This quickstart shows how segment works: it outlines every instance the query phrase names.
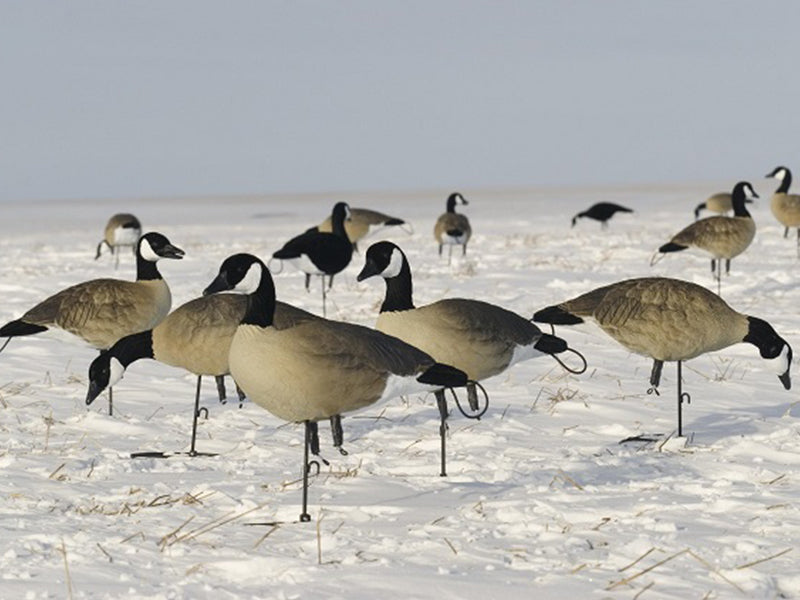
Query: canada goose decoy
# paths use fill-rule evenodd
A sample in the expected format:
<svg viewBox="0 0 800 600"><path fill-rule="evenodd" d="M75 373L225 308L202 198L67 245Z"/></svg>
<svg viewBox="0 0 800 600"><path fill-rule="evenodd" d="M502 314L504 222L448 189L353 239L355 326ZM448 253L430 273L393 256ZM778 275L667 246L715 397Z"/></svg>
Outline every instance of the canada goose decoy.
<svg viewBox="0 0 800 600"><path fill-rule="evenodd" d="M571 226L575 227L578 218L589 218L601 222L601 227L605 230L608 226L608 221L612 216L618 212L632 213L633 210L614 203L602 202L593 205L585 211L579 213L572 218Z"/></svg>
<svg viewBox="0 0 800 600"><path fill-rule="evenodd" d="M712 212L724 215L733 209L732 198L732 194L729 192L721 192L710 195L704 202L697 205L694 211L695 219L697 221L700 217L700 212L704 210L708 210ZM752 199L746 198L745 203L751 203Z"/></svg>
<svg viewBox="0 0 800 600"><path fill-rule="evenodd" d="M36 334L53 327L59 328L79 337L98 350L106 350L122 337L153 328L168 314L171 304L171 294L156 265L161 258L182 259L184 252L170 243L163 234L150 232L141 237L137 245L137 281L128 281L106 278L87 281L67 288L44 300L29 310L19 319L9 322L0 329L0 336L9 338L0 350L4 349L12 337ZM109 393L109 414L113 414L113 399Z"/></svg>
<svg viewBox="0 0 800 600"><path fill-rule="evenodd" d="M694 247L705 251L712 255L711 268L717 282L719 295L722 270L722 259L725 259L725 271L729 273L731 259L739 255L747 249L755 236L756 226L745 204L748 195L758 199L758 196L748 182L742 181L733 186L732 201L734 212L734 217L716 216L708 217L692 223L678 233L667 243L661 246L651 260L651 267L662 258L661 254L679 251Z"/></svg>
<svg viewBox="0 0 800 600"><path fill-rule="evenodd" d="M419 391L433 391L441 388L466 385L467 377L462 371L436 362L430 356L400 340L363 326L324 319L306 320L282 331L274 326L275 288L270 272L261 260L249 254L238 254L224 261L217 278L207 288L208 293L236 288L235 282L258 282L256 289L249 294L247 310L233 337L229 357L231 373L250 399L282 420L305 424L303 476L303 505L300 521L310 521L307 509L308 474L313 464L309 462L309 452L319 455L317 421L359 409L381 400Z"/></svg>
<svg viewBox="0 0 800 600"><path fill-rule="evenodd" d="M331 216L332 228L332 233L316 231L313 228L290 240L280 249L273 254L273 258L288 262L305 273L305 288L309 289L311 275L319 275L322 281L323 315L326 315L326 293L325 276L329 276L329 283L328 288L332 286L334 276L346 268L351 260L353 248L345 230L345 221L350 219L350 210L347 204L343 202L339 202L334 205Z"/></svg>
<svg viewBox="0 0 800 600"><path fill-rule="evenodd" d="M92 362L89 369L89 387L86 399L87 406L105 389L119 381L130 364L140 359L149 358L171 366L182 368L197 376L190 449L186 454L193 457L202 454L196 451L197 423L201 413L200 402L201 381L203 376L221 377L230 373L228 357L232 338L247 309L247 296L240 294L213 294L194 299L184 304L172 312L153 329L122 338ZM310 313L277 301L275 309L274 324L277 329L286 329L304 320L319 319ZM170 455L159 452L140 452L131 456L164 458Z"/></svg>
<svg viewBox="0 0 800 600"><path fill-rule="evenodd" d="M467 245L472 233L471 225L466 215L454 212L457 202L467 206L467 201L462 194L456 192L449 195L446 204L446 212L439 216L434 226L434 236L438 244L438 252L441 257L444 244L449 246L448 265L451 261L453 245L462 245L462 255L466 254Z"/></svg>
<svg viewBox="0 0 800 600"><path fill-rule="evenodd" d="M115 270L118 266L121 247L131 247L135 253L137 243L141 235L142 229L140 222L133 214L125 213L119 213L112 216L107 223L105 227L103 240L100 241L97 247L95 259L96 261L101 255L103 245L107 246L115 258Z"/></svg>
<svg viewBox="0 0 800 600"><path fill-rule="evenodd" d="M380 212L369 209L352 207L350 210L350 219L344 223L346 233L355 250L358 249L357 242L371 233L371 232L385 227L406 225L406 221L402 219L390 216ZM330 216L319 225L312 229L317 231L326 232L332 232L332 220Z"/></svg>
<svg viewBox="0 0 800 600"><path fill-rule="evenodd" d="M477 391L474 383L500 373L516 362L547 354L553 355L567 350L567 344L559 338L542 332L530 321L499 306L476 300L456 298L442 300L420 307L413 305L412 276L408 261L401 249L391 242L384 241L373 244L367 251L364 266L357 278L358 282L379 274L386 282L386 292L376 324L376 329L399 338L429 354L436 360L453 366L466 372L471 381L467 386L471 410L479 410ZM448 411L444 391L438 391L436 395L440 418L442 476L446 475L445 454L445 436Z"/></svg>
<svg viewBox="0 0 800 600"><path fill-rule="evenodd" d="M591 318L610 336L630 351L654 359L648 393L657 393L664 361L677 361L678 401L678 436L682 436L682 404L689 401L689 395L683 392L681 366L683 361L742 342L748 342L757 347L762 358L775 361L781 382L787 391L791 387L790 372L793 350L766 321L737 312L718 296L701 286L685 281L667 278L654 277L625 280L599 288L562 303L539 310L533 316L534 321L554 325L574 325Z"/></svg>
<svg viewBox="0 0 800 600"><path fill-rule="evenodd" d="M797 228L797 248L798 256L800 256L800 195L788 193L792 180L792 176L790 170L783 166L779 166L766 176L768 178L774 178L779 180L780 184L776 191L773 193L770 204L772 213L775 217L785 228L784 233L784 238L788 237L789 228Z"/></svg>

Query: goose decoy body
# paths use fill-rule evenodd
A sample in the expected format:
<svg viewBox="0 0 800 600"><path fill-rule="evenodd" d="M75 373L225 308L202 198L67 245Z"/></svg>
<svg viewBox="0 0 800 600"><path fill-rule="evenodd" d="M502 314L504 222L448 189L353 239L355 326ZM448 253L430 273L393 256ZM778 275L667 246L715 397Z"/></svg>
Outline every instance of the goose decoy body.
<svg viewBox="0 0 800 600"><path fill-rule="evenodd" d="M784 227L784 237L788 237L789 228L797 228L797 246L798 256L800 256L800 195L796 194L790 194L789 190L792 180L791 171L786 167L780 166L775 168L772 172L766 175L767 178L774 178L779 180L780 184L772 196L770 205L772 213L775 217Z"/></svg>
<svg viewBox="0 0 800 600"><path fill-rule="evenodd" d="M392 226L401 226L407 224L404 220L399 218L393 217L371 209L350 207L350 219L345 221L344 226L348 238L356 251L358 241L370 234L371 230L376 230L380 228ZM323 232L333 232L332 219L330 215L319 225L311 230Z"/></svg>
<svg viewBox="0 0 800 600"><path fill-rule="evenodd" d="M778 335L770 324L759 318L742 314L734 310L719 296L699 285L676 279L655 277L625 280L599 288L562 303L539 310L533 316L533 321L555 325L574 325L591 318L606 333L630 351L654 359L648 393L657 392L664 361L678 361L678 435L682 436L682 403L689 398L682 391L681 363L706 353L719 350L740 342L746 342L758 347L761 357L775 364L781 382L786 390L791 388L790 369L792 358L792 350L788 343Z"/></svg>
<svg viewBox="0 0 800 600"><path fill-rule="evenodd" d="M574 227L579 218L590 218L601 222L601 227L605 230L608 226L608 221L612 216L618 212L633 213L632 209L614 203L602 202L593 205L585 211L579 213L572 218L571 226Z"/></svg>
<svg viewBox="0 0 800 600"><path fill-rule="evenodd" d="M747 209L745 203L748 196L758 197L749 183L742 180L733 187L732 198L734 217L714 216L705 218L691 224L672 237L670 241L659 248L657 252L662 254L684 250L691 247L698 248L711 254L711 268L718 283L718 293L722 269L722 260L725 260L726 273L729 273L731 260L746 250L754 239L756 228L755 223ZM661 257L656 254L651 261L651 265L656 263Z"/></svg>
<svg viewBox="0 0 800 600"><path fill-rule="evenodd" d="M101 256L103 245L107 246L112 254L115 258L115 268L118 268L120 251L122 247L131 247L135 252L137 243L141 235L142 229L141 224L137 217L129 213L119 213L112 216L106 224L104 232L104 236L97 246L95 260Z"/></svg>
<svg viewBox="0 0 800 600"><path fill-rule="evenodd" d="M0 330L0 336L9 338L3 347L14 337L36 334L52 328L58 328L79 337L97 350L106 350L122 337L153 328L168 314L171 304L171 294L157 267L157 262L163 258L180 259L184 256L184 251L176 247L161 233L151 232L141 237L137 245L137 279L133 281L105 278L86 281L67 288L47 298L26 312L23 316L4 325ZM113 413L112 400L109 396L109 413Z"/></svg>
<svg viewBox="0 0 800 600"><path fill-rule="evenodd" d="M329 277L328 289L332 285L334 276L345 269L351 261L353 248L345 230L345 221L350 219L350 208L345 202L339 202L334 205L331 216L332 228L332 233L317 231L313 228L290 240L280 249L273 254L273 258L288 262L305 273L305 288L309 289L311 275L318 275L322 278L323 316L326 312L326 293L325 276Z"/></svg>
<svg viewBox="0 0 800 600"><path fill-rule="evenodd" d="M89 369L89 387L85 403L90 404L103 390L119 381L128 367L137 360L146 358L186 370L198 376L197 380L189 456L197 456L196 445L197 425L201 410L199 404L202 376L211 376L219 378L230 373L228 357L232 338L247 309L247 295L223 293L205 296L191 300L173 311L153 329L124 337L94 360ZM319 318L310 313L278 301L275 308L274 326L279 329L290 327L302 321ZM167 457L164 453L144 452L134 456Z"/></svg>
<svg viewBox="0 0 800 600"><path fill-rule="evenodd" d="M412 275L407 258L399 246L387 241L374 243L367 251L364 266L357 278L358 282L379 274L385 281L386 291L376 324L378 330L397 337L429 354L436 360L453 366L466 372L471 381L479 381L501 373L510 366L520 361L548 354L553 355L567 350L567 344L561 339L543 332L529 320L501 307L478 300L455 298L442 300L416 308L413 302ZM446 474L444 448L444 436L446 429L447 407L444 394L441 390L436 396L441 418L440 432L442 440L442 475ZM474 384L470 382L467 386L471 409L477 410L478 399Z"/></svg>
<svg viewBox="0 0 800 600"><path fill-rule="evenodd" d="M316 422L365 407L379 401L418 391L434 391L442 388L467 385L467 376L460 370L438 363L427 354L400 340L363 326L324 319L306 320L282 330L275 326L275 287L269 271L261 260L249 254L238 254L225 260L218 275L205 291L212 292L249 287L248 283L240 283L238 287L234 282L257 282L256 290L249 292L246 312L233 337L229 357L230 371L249 399L281 419L305 424L302 521L310 520L307 510L309 455L320 453ZM334 445L342 442L335 435Z"/></svg>
<svg viewBox="0 0 800 600"><path fill-rule="evenodd" d="M438 244L438 252L441 257L444 244L449 246L448 265L451 261L453 245L462 245L462 255L466 254L467 245L472 233L471 225L466 215L455 212L456 204L468 205L467 201L462 194L456 192L449 195L446 204L446 212L439 216L434 226L434 236Z"/></svg>
<svg viewBox="0 0 800 600"><path fill-rule="evenodd" d="M723 215L727 213L733 209L732 198L732 194L729 192L721 192L710 195L704 202L697 205L694 211L695 220L699 220L701 211L706 210ZM747 198L744 202L751 203L751 199Z"/></svg>

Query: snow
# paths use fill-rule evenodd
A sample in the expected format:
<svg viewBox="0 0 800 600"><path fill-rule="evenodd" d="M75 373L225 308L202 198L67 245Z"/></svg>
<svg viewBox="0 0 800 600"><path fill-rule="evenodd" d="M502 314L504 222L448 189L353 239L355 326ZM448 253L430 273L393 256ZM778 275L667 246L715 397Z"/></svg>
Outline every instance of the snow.
<svg viewBox="0 0 800 600"><path fill-rule="evenodd" d="M108 417L105 396L86 408L87 369L96 352L65 336L13 339L0 358L0 499L0 597L7 598L460 598L800 598L796 561L800 531L800 428L796 388L787 393L753 346L742 344L685 363L684 386L693 401L684 407L684 438L676 438L675 366L666 364L659 396L647 394L650 360L629 353L589 324L556 330L587 357L589 369L573 376L546 357L523 362L485 383L492 405L480 422L466 420L454 411L450 420L448 478L439 477L438 414L432 394L386 401L344 418L346 457L332 449L326 423L321 428L324 464L310 486L311 523L299 523L303 427L282 422L249 402L239 408L229 379L229 402L220 405L211 379L204 380L202 402L210 416L200 424L198 449L217 456L130 459L129 453L144 450L185 451L189 443L195 376L150 360L134 363L114 390L115 416ZM116 272L111 257L91 258L111 213L128 210L187 252L184 260L160 262L177 306L200 294L227 255L245 250L266 258L286 240L324 218L337 199L407 218L415 232L387 229L360 244L361 250L328 295L328 316L371 326L384 292L379 279L355 282L368 242L386 237L400 244L412 264L417 304L456 296L486 299L523 314L622 278L655 274L685 278L714 289L708 258L693 250L669 256L651 269L652 251L691 220L693 207L711 193L731 187L733 181L663 186L463 190L474 232L466 257L439 258L431 232L449 191L268 197L142 199L135 201L59 201L6 205L1 229L0 322L16 318L42 298L68 285L100 276L134 277L133 259L125 253ZM751 208L759 229L752 247L734 261L721 293L735 309L764 318L797 349L798 261L793 237L787 240L767 208L772 184L752 179L762 199ZM302 274L288 267L276 276L278 298L318 313L322 310L319 285L305 292ZM615 215L607 231L587 219L570 229L570 217L597 201L614 201L635 209L632 215ZM624 437L664 433L654 442L619 444Z"/></svg>

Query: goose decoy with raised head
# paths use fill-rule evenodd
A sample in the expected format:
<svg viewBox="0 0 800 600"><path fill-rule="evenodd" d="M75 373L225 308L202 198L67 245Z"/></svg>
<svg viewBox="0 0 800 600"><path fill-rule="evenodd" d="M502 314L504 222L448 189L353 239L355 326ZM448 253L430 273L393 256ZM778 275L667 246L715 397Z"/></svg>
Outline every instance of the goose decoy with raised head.
<svg viewBox="0 0 800 600"><path fill-rule="evenodd" d="M379 274L385 281L386 291L376 324L378 330L401 339L429 354L436 360L465 371L472 382L467 387L472 410L478 410L478 396L474 383L498 374L517 362L538 356L558 354L567 350L567 344L561 339L543 332L529 320L501 307L477 300L457 298L441 300L421 307L415 307L413 301L411 269L405 255L397 245L387 241L374 243L367 251L364 266L357 278L358 282ZM440 391L436 395L441 421L440 430L442 449L442 475L446 475L444 445L448 412L444 392Z"/></svg>
<svg viewBox="0 0 800 600"><path fill-rule="evenodd" d="M789 228L797 228L797 248L798 256L800 256L800 195L796 194L790 194L789 190L792 180L792 176L790 171L787 167L779 166L765 177L778 179L781 183L772 196L770 205L772 213L775 217L784 227L784 237L788 237Z"/></svg>
<svg viewBox="0 0 800 600"><path fill-rule="evenodd" d="M184 251L176 247L161 233L151 232L141 237L137 245L137 281L128 281L106 278L87 281L67 288L51 296L30 309L21 317L4 325L0 330L0 337L7 337L6 346L12 337L36 334L55 327L77 336L98 350L106 350L122 337L155 327L169 312L171 304L171 292L155 264L162 258L181 259L184 255ZM109 394L109 415L113 412L112 398Z"/></svg>
<svg viewBox="0 0 800 600"><path fill-rule="evenodd" d="M434 232L434 236L438 244L438 250L440 257L444 245L449 245L448 264L450 263L452 256L452 250L454 245L462 245L462 255L466 254L467 245L472 233L471 225L466 215L454 212L457 203L464 205L468 204L467 200L459 192L450 194L446 202L446 212L440 215L435 223Z"/></svg>
<svg viewBox="0 0 800 600"><path fill-rule="evenodd" d="M132 214L126 213L119 213L112 216L106 224L104 232L104 238L98 243L95 259L96 261L101 255L103 245L107 246L115 258L115 268L117 268L119 263L120 249L123 247L131 247L135 253L137 243L141 235L142 227L137 217Z"/></svg>
<svg viewBox="0 0 800 600"><path fill-rule="evenodd" d="M662 258L661 254L679 251L692 247L703 250L712 255L711 268L717 282L719 291L722 269L722 260L725 260L726 273L729 273L731 260L746 250L754 239L756 228L755 223L746 207L746 199L750 196L756 198L758 197L749 183L742 180L733 187L732 198L734 217L718 216L708 217L692 223L678 233L667 243L661 246L651 261L651 266Z"/></svg>
<svg viewBox="0 0 800 600"><path fill-rule="evenodd" d="M93 361L89 369L89 387L85 403L90 404L103 390L119 381L128 367L137 360L146 358L184 369L196 375L197 379L189 456L197 456L196 443L198 419L201 413L200 404L201 381L204 375L219 378L230 373L228 356L233 336L247 309L247 295L223 293L203 296L187 302L172 312L153 329L124 337ZM279 329L290 327L304 320L319 319L312 314L278 301L275 308L274 325ZM160 452L143 452L133 456L160 457L170 456ZM230 273L231 278L235 279L237 273Z"/></svg>
<svg viewBox="0 0 800 600"><path fill-rule="evenodd" d="M605 230L608 226L608 221L612 216L618 212L632 213L633 210L617 204L608 202L602 202L593 205L585 211L579 213L572 218L571 226L575 227L578 218L590 218L601 222L601 227Z"/></svg>
<svg viewBox="0 0 800 600"><path fill-rule="evenodd" d="M334 276L346 268L351 261L353 248L345 230L345 221L350 219L350 210L347 204L343 202L339 202L334 205L331 216L332 228L332 233L317 231L313 228L290 240L280 249L273 254L273 258L288 262L305 273L305 288L309 289L311 275L319 275L322 281L323 315L326 315L326 293L325 276L329 277L328 289L332 285Z"/></svg>
<svg viewBox="0 0 800 600"><path fill-rule="evenodd" d="M350 207L350 219L344 223L346 233L355 250L358 250L357 243L372 232L385 227L406 225L406 222L402 219L393 217L371 209ZM325 232L332 232L332 220L330 216L319 225L311 230Z"/></svg>
<svg viewBox="0 0 800 600"><path fill-rule="evenodd" d="M688 400L688 394L682 392L681 362L742 342L747 342L757 347L761 357L775 363L779 378L786 390L791 386L790 373L792 350L788 343L776 333L772 326L764 320L737 312L718 296L701 286L682 280L655 277L625 280L593 290L570 300L538 311L533 315L533 321L555 325L574 325L591 318L606 333L630 351L654 359L648 393L657 393L664 361L677 361L678 375L678 436L682 436L682 403Z"/></svg>
<svg viewBox="0 0 800 600"><path fill-rule="evenodd" d="M230 371L249 399L283 420L305 424L305 436L303 472L303 506L300 521L311 520L307 510L308 475L311 468L308 453L319 454L317 422L365 407L381 400L419 391L433 391L446 387L467 385L467 377L462 371L436 362L430 356L398 339L359 325L322 319L306 320L282 331L275 326L275 287L269 271L261 260L249 254L239 254L228 258L221 267L218 275L205 291L214 292L236 288L236 280L245 292L250 282L257 281L257 286L248 296L247 310L233 337L229 357ZM335 446L341 444L341 430L334 439Z"/></svg>

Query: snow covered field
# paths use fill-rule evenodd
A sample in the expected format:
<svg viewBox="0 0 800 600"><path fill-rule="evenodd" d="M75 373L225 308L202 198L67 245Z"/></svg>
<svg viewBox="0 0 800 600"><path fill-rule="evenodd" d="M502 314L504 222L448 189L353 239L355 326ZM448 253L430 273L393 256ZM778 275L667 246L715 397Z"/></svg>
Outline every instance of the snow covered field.
<svg viewBox="0 0 800 600"><path fill-rule="evenodd" d="M104 397L86 409L87 369L96 352L71 341L44 339L48 334L12 341L0 357L0 598L344 598L352 599L460 598L800 598L800 426L796 387L787 393L752 346L743 344L687 362L683 378L693 401L684 410L685 440L620 445L619 440L642 433L670 434L676 428L675 365L665 365L660 397L646 394L651 360L630 354L592 325L556 330L590 361L587 373L573 377L547 358L522 363L484 384L492 397L490 411L477 423L452 414L449 441L449 478L438 478L438 415L432 397L414 397L374 406L344 418L346 457L331 449L327 427L322 427L323 456L331 462L310 485L311 523L298 524L303 427L281 422L252 403L219 405L211 379L205 382L203 401L211 416L200 424L198 450L220 454L202 458L130 459L136 450L184 450L188 447L195 377L149 360L135 363L115 389L115 416L108 417ZM475 234L466 257L440 261L430 232L450 190L403 194L47 202L4 205L0 231L0 322L11 320L48 295L76 282L103 276L134 277L133 259L126 255L115 273L111 259L91 260L106 220L113 212L134 211L147 230L159 230L187 252L185 260L159 263L172 289L174 308L201 293L226 255L243 250L267 257L285 240L324 218L337 199L407 218L415 233L387 230L380 235L401 244L412 264L417 304L458 296L485 299L529 316L537 309L622 278L654 274L681 277L713 288L708 257L692 250L668 256L652 269L648 261L656 248L693 219L693 208L712 192L731 189L733 182L663 186L463 191ZM767 319L800 352L798 267L794 239L785 240L767 205L774 183L751 178L762 199L751 208L759 230L750 249L734 261L721 293L735 309ZM371 326L384 292L381 280L355 281L369 239L328 295L328 316ZM322 308L318 285L307 295L301 274L288 268L275 277L279 299L316 312ZM633 207L634 215L616 215L607 231L588 219L570 229L571 216L600 200Z"/></svg>

